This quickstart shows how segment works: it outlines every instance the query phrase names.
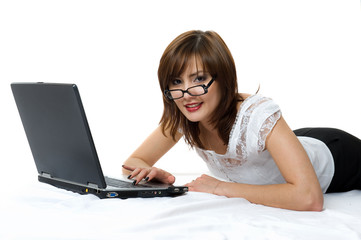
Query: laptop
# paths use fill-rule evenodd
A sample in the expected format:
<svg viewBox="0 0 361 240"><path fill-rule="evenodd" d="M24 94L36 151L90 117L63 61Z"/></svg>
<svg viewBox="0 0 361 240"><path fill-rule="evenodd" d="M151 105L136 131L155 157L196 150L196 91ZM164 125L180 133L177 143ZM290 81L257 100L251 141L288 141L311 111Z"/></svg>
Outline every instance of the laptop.
<svg viewBox="0 0 361 240"><path fill-rule="evenodd" d="M39 83L12 83L11 87L32 153L37 168L39 181L64 189L83 194L93 194L101 198L163 197L180 195L188 191L188 187L171 185L143 181L134 186L130 180L126 181L125 177L118 179L104 177L92 137L85 113L78 89L75 84Z"/></svg>

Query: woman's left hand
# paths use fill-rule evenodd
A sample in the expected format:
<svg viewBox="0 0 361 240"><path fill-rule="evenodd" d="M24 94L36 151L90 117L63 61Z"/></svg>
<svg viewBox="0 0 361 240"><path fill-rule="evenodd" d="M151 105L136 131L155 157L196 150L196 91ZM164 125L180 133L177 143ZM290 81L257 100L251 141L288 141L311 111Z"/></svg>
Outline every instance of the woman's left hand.
<svg viewBox="0 0 361 240"><path fill-rule="evenodd" d="M186 186L189 188L189 191L202 192L214 194L219 195L219 187L222 182L222 181L219 180L210 176L203 174L203 175L199 177L191 182L185 185Z"/></svg>

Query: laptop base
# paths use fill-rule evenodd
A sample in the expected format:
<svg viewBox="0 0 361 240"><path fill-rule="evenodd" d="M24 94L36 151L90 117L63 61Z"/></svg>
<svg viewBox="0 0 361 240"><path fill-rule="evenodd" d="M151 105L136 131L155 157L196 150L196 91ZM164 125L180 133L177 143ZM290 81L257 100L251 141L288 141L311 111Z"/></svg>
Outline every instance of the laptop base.
<svg viewBox="0 0 361 240"><path fill-rule="evenodd" d="M83 185L76 184L68 182L58 179L45 177L41 175L38 175L38 181L49 184L53 186L67 190L84 195L87 194L92 194L96 196L101 199L112 198L119 198L123 199L140 197L144 198L161 197L167 197L165 196L173 197L184 194L188 190L187 187L176 187L172 186L167 189L162 188L160 189L156 189L152 188L148 189L144 188L140 189L139 188L129 189L100 189L95 187Z"/></svg>

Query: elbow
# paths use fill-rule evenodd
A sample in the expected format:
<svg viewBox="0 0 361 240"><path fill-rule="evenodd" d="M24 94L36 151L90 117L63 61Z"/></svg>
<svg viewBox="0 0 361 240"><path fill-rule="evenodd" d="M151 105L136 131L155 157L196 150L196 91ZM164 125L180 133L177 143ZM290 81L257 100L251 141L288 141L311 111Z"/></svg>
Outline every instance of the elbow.
<svg viewBox="0 0 361 240"><path fill-rule="evenodd" d="M310 211L317 211L319 212L323 210L324 203L323 194L320 198L319 196L315 201L314 200L311 206L310 207Z"/></svg>
<svg viewBox="0 0 361 240"><path fill-rule="evenodd" d="M319 212L323 210L324 199L323 196L322 192L318 192L318 191L315 193L309 193L302 199L304 199L303 204L303 211L314 211Z"/></svg>

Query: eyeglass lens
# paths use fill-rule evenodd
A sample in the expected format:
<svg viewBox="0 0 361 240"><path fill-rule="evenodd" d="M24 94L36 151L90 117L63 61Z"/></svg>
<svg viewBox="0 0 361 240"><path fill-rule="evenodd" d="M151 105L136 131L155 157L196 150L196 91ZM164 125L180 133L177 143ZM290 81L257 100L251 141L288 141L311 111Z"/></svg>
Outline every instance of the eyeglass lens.
<svg viewBox="0 0 361 240"><path fill-rule="evenodd" d="M170 93L173 99L175 99L183 97L185 91L186 92L193 96L203 95L205 93L205 89L201 86L195 86L190 88L189 88L183 92L182 90L174 90L170 91Z"/></svg>

